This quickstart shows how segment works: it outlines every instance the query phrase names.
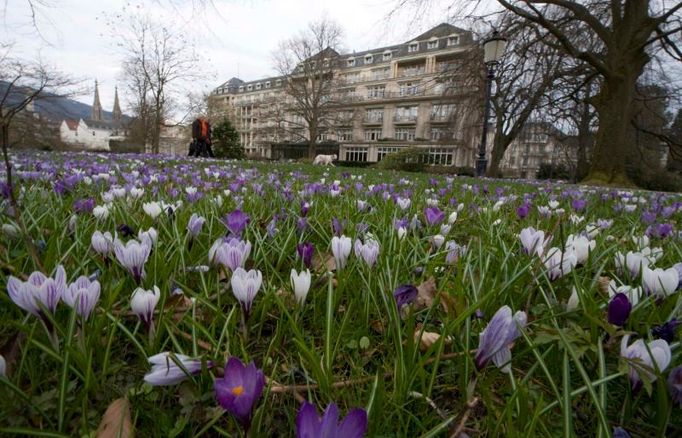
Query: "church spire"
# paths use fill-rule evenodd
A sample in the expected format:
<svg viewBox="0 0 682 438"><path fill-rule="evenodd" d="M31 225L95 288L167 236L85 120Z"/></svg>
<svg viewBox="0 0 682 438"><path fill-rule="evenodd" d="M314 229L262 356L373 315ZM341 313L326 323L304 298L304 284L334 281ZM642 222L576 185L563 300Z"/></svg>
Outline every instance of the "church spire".
<svg viewBox="0 0 682 438"><path fill-rule="evenodd" d="M94 101L92 106L92 110L91 119L94 121L103 121L102 114L102 107L100 101L98 89L98 83L96 79L95 84L95 88Z"/></svg>
<svg viewBox="0 0 682 438"><path fill-rule="evenodd" d="M114 121L116 121L120 122L122 118L122 114L119 102L118 92L117 91L117 87L115 87L115 94L114 105L112 113L112 117Z"/></svg>

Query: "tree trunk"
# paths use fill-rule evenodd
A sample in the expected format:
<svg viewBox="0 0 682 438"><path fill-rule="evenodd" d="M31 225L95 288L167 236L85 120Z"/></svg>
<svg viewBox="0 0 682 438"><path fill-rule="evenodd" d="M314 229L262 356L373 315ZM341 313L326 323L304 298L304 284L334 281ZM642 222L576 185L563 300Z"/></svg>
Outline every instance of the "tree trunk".
<svg viewBox="0 0 682 438"><path fill-rule="evenodd" d="M508 147L510 143L507 136L498 132L495 136L491 153L491 157L489 166L487 171L486 176L490 177L497 178L501 177L500 168L500 164Z"/></svg>
<svg viewBox="0 0 682 438"><path fill-rule="evenodd" d="M595 106L599 119L599 125L589 173L585 182L602 184L631 186L632 184L626 173L627 158L633 147L632 139L629 134L632 117L632 105L634 98L636 86L637 75L624 75L619 77L605 78L602 90L595 98Z"/></svg>
<svg viewBox="0 0 682 438"><path fill-rule="evenodd" d="M309 127L309 132L308 155L308 159L314 159L316 155L316 142L318 131L315 125L311 124Z"/></svg>

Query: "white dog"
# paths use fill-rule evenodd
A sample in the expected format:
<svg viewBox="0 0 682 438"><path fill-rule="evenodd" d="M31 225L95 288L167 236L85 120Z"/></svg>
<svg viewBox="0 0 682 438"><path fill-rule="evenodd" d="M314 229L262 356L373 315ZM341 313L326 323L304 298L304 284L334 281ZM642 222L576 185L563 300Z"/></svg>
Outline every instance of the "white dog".
<svg viewBox="0 0 682 438"><path fill-rule="evenodd" d="M324 155L320 154L315 157L315 158L313 162L314 165L330 165L334 168L334 164L332 162L332 161L337 159L338 158L336 154L330 155Z"/></svg>

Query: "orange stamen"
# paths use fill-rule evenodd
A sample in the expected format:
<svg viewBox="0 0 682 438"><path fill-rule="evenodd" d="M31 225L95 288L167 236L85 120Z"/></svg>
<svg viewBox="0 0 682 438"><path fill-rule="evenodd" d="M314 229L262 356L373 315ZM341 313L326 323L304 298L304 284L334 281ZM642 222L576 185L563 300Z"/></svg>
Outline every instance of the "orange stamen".
<svg viewBox="0 0 682 438"><path fill-rule="evenodd" d="M243 386L239 385L239 386L234 387L231 391L233 395L240 396L244 391L244 390Z"/></svg>

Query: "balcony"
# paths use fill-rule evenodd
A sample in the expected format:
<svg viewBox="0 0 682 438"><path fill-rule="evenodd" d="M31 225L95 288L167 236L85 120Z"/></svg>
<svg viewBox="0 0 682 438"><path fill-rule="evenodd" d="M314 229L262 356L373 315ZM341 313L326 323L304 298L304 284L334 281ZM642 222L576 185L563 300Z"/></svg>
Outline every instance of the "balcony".
<svg viewBox="0 0 682 438"><path fill-rule="evenodd" d="M383 123L383 115L381 116L365 116L363 120L363 124L366 125L382 125Z"/></svg>
<svg viewBox="0 0 682 438"><path fill-rule="evenodd" d="M453 114L440 114L436 113L438 114L431 114L430 118L431 122L436 123L446 123L452 120L453 118Z"/></svg>
<svg viewBox="0 0 682 438"><path fill-rule="evenodd" d="M416 115L404 115L396 114L394 117L394 123L397 124L414 124L417 122L418 116Z"/></svg>

